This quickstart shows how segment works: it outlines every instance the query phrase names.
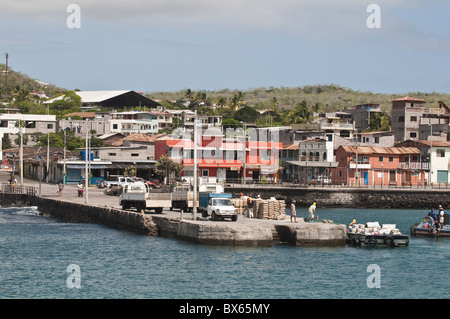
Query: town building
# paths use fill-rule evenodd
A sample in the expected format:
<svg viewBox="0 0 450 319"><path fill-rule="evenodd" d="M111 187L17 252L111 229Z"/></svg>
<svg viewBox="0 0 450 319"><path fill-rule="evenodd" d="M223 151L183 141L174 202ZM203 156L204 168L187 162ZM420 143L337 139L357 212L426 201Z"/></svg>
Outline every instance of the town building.
<svg viewBox="0 0 450 319"><path fill-rule="evenodd" d="M413 147L382 147L354 146L346 145L338 148L336 152L336 158L338 165L332 177L333 184L353 186L417 186L426 184L426 173L429 169L428 163L421 162L420 157L420 149Z"/></svg>
<svg viewBox="0 0 450 319"><path fill-rule="evenodd" d="M144 96L144 95L131 90L112 90L108 91L74 91L81 99L81 107L84 111L106 109L110 111L121 110L125 108L133 108L137 107L146 108L156 108L162 106L159 103ZM63 99L64 95L43 102L46 104L50 104L56 100Z"/></svg>
<svg viewBox="0 0 450 319"><path fill-rule="evenodd" d="M50 115L26 114L13 113L11 114L5 113L0 115L0 160L2 161L2 165L5 165L2 156L2 140L4 136L7 136L11 142L17 141L16 145L20 144L19 140L21 136L27 136L27 145L36 145L35 140L29 137L33 134L47 134L56 132L56 115Z"/></svg>
<svg viewBox="0 0 450 319"><path fill-rule="evenodd" d="M128 135L134 133L145 133L147 134L158 133L159 128L158 125L158 116L152 113L145 111L132 111L128 112L116 112L110 113L110 117L109 124L110 125L109 132L114 133L120 133L124 135Z"/></svg>
<svg viewBox="0 0 450 319"><path fill-rule="evenodd" d="M418 139L425 140L432 135L434 139L437 134L441 140L450 140L449 129L450 110L443 102L439 102L439 107L427 107L424 100L410 97L405 97L392 100L392 130L394 133L395 141L398 142L404 141L410 139Z"/></svg>
<svg viewBox="0 0 450 319"><path fill-rule="evenodd" d="M355 131L359 133L366 131L370 126L370 121L373 116L378 113L384 112L381 109L380 104L367 103L367 104L356 105L349 109L346 109L345 112L350 113L352 118L352 122L354 123Z"/></svg>
<svg viewBox="0 0 450 319"><path fill-rule="evenodd" d="M427 184L446 183L446 184L450 183L449 177L450 163L450 142L446 141L436 140L408 140L397 144L398 147L414 147L419 149L421 156L420 160L423 165L427 165L431 174L427 171L425 178Z"/></svg>
<svg viewBox="0 0 450 319"><path fill-rule="evenodd" d="M276 182L279 178L279 152L282 148L282 143L278 142L262 141L254 141L246 138L239 139L240 134L235 140L224 139L223 135L220 130L208 130L203 134L199 135L199 140L197 148L197 153L199 177L202 182L223 181L239 183ZM194 164L194 142L190 135L185 135L183 139L164 139L155 141L155 158L158 159L162 156L166 156L178 162L184 166L183 177L186 181L192 181L194 174L193 170Z"/></svg>

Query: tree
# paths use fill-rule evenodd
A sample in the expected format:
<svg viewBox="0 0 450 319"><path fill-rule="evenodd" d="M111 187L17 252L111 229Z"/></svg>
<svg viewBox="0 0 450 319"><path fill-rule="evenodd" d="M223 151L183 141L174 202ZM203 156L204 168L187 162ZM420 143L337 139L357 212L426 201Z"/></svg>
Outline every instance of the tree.
<svg viewBox="0 0 450 319"><path fill-rule="evenodd" d="M77 95L74 91L69 91L64 94L62 99L59 99L54 101L49 105L49 109L51 110L53 114L58 115L63 115L69 113L75 112L79 112L80 111L81 103L81 97Z"/></svg>
<svg viewBox="0 0 450 319"><path fill-rule="evenodd" d="M166 179L166 184L169 184L170 177L172 176L180 177L183 170L183 165L178 163L167 157L167 154L166 156L162 156L160 157L155 165L154 173L162 180Z"/></svg>
<svg viewBox="0 0 450 319"><path fill-rule="evenodd" d="M369 127L366 131L390 131L391 125L391 119L389 115L385 113L378 112L371 115L369 122Z"/></svg>
<svg viewBox="0 0 450 319"><path fill-rule="evenodd" d="M231 128L236 129L234 128L242 127L242 124L238 120L231 118L225 118L227 119L223 119L222 123L223 129L225 132L227 128Z"/></svg>
<svg viewBox="0 0 450 319"><path fill-rule="evenodd" d="M130 166L124 169L124 176L126 176L135 177L136 175L136 167L134 166Z"/></svg>
<svg viewBox="0 0 450 319"><path fill-rule="evenodd" d="M307 106L306 102L304 99L302 102L298 103L288 115L289 120L290 119L291 123L303 123L309 121L311 117L311 113Z"/></svg>
<svg viewBox="0 0 450 319"><path fill-rule="evenodd" d="M80 138L75 136L74 132L70 131L66 131L66 149L70 151L74 151L85 146L85 139ZM64 131L56 133L50 133L49 138L51 147L55 147L64 148ZM40 132L32 133L33 138L37 143L37 145L41 146L46 147L48 138L47 135Z"/></svg>
<svg viewBox="0 0 450 319"><path fill-rule="evenodd" d="M245 106L244 96L245 98L245 92L239 91L237 93L233 95L233 96L229 101L229 105L233 110L237 110L241 108L244 104Z"/></svg>
<svg viewBox="0 0 450 319"><path fill-rule="evenodd" d="M246 106L235 112L234 118L235 120L242 121L248 123L254 123L260 114L254 108L249 106Z"/></svg>

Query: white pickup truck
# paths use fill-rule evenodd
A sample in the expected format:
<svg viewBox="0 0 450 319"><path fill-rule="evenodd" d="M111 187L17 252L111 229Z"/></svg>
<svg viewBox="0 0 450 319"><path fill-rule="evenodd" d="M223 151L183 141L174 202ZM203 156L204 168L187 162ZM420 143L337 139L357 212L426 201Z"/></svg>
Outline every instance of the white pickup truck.
<svg viewBox="0 0 450 319"><path fill-rule="evenodd" d="M106 187L111 188L114 186L122 186L126 183L133 183L134 181L131 177L119 176L109 176L105 181L105 183Z"/></svg>
<svg viewBox="0 0 450 319"><path fill-rule="evenodd" d="M203 217L211 216L211 220L219 220L229 218L233 221L236 221L238 217L237 209L234 206L231 200L231 194L225 193L212 193L204 192L199 194L200 195L199 202L199 211L201 211Z"/></svg>
<svg viewBox="0 0 450 319"><path fill-rule="evenodd" d="M137 211L153 210L157 213L162 213L163 208L171 208L172 202L171 193L163 193L151 191L151 190L145 183L141 182L135 182L131 183L127 183L123 185L123 191L119 198L119 205L121 205L124 210L135 207Z"/></svg>

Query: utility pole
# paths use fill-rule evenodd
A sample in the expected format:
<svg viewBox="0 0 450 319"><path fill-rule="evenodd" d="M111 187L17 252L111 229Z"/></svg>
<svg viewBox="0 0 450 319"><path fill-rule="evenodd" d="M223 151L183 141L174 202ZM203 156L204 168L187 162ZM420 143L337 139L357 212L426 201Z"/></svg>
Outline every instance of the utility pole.
<svg viewBox="0 0 450 319"><path fill-rule="evenodd" d="M193 139L194 143L194 168L193 199L193 210L192 219L195 220L197 219L197 202L198 198L197 187L198 187L197 182L197 168L198 164L197 153L197 111L195 111L194 122L194 135Z"/></svg>
<svg viewBox="0 0 450 319"><path fill-rule="evenodd" d="M85 150L85 204L88 204L88 192L89 182L88 163L88 140L89 136L88 121L86 118L86 131Z"/></svg>

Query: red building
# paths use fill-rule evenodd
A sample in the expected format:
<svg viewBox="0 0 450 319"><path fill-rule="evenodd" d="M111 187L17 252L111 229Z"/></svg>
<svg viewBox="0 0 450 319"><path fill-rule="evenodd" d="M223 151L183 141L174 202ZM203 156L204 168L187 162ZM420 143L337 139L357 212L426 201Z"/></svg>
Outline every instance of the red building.
<svg viewBox="0 0 450 319"><path fill-rule="evenodd" d="M420 149L413 147L389 147L349 146L340 146L336 152L336 160L339 164L333 173L333 184L356 186L381 186L385 185L408 186L416 186L425 184L425 174L429 169L429 163L421 163L420 156Z"/></svg>
<svg viewBox="0 0 450 319"><path fill-rule="evenodd" d="M212 181L214 180L241 183L245 175L245 183L255 182L265 178L269 182L276 182L278 179L279 163L278 159L279 151L282 147L282 142L250 141L244 143L240 141L225 142L222 135L204 135L199 138L199 144L197 147L198 171L198 176L205 180ZM159 159L162 156L166 156L184 165L183 178L187 180L193 178L194 154L194 144L192 140L177 139L155 140L155 159Z"/></svg>

